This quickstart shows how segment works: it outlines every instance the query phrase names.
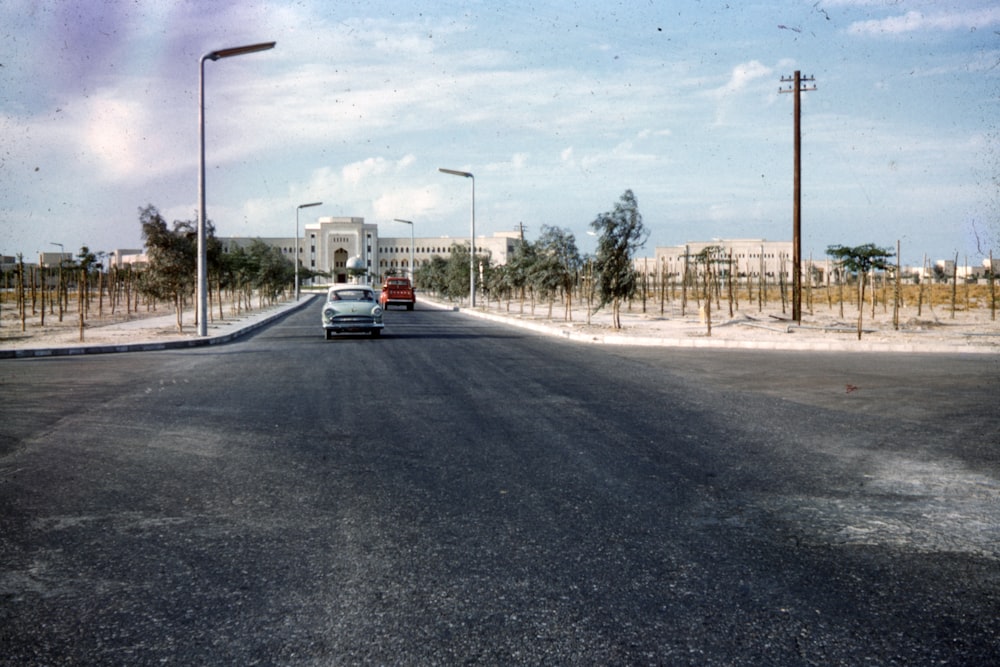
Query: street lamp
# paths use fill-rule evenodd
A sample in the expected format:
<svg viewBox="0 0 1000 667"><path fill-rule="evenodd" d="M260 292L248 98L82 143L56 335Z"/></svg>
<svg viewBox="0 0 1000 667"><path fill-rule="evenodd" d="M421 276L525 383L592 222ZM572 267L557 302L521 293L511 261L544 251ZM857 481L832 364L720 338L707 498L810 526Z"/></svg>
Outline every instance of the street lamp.
<svg viewBox="0 0 1000 667"><path fill-rule="evenodd" d="M410 225L411 229L411 243L409 269L411 284L413 284L415 279L414 268L414 224L412 221L400 219L394 219L394 221Z"/></svg>
<svg viewBox="0 0 1000 667"><path fill-rule="evenodd" d="M470 178L472 183L471 229L470 242L470 307L475 308L475 179L473 174L469 172L440 168L440 172L461 177Z"/></svg>
<svg viewBox="0 0 1000 667"><path fill-rule="evenodd" d="M295 300L298 301L300 296L299 281L299 211L304 208L319 206L323 202L315 202L299 205L296 210L296 227L294 257L294 267L295 272L294 285Z"/></svg>
<svg viewBox="0 0 1000 667"><path fill-rule="evenodd" d="M198 255L197 262L198 336L207 336L207 271L206 248L206 231L205 178L206 174L205 163L204 74L206 60L216 61L222 58L232 57L272 49L277 42L267 42L212 51L202 56L200 60L199 103L200 149L199 192L199 213L197 231L197 245Z"/></svg>

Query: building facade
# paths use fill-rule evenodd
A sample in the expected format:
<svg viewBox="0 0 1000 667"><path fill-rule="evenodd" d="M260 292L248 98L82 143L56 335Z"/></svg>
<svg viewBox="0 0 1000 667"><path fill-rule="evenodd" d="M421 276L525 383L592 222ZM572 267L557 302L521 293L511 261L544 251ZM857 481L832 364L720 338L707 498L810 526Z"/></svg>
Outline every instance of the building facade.
<svg viewBox="0 0 1000 667"><path fill-rule="evenodd" d="M336 283L348 282L355 267L363 268L371 283L378 283L388 274L412 276L412 272L431 260L435 256L447 257L454 244L469 246L469 237L380 237L378 226L372 223L366 223L362 217L321 217L314 222L306 223L296 249L296 239L292 237L260 238L264 243L277 248L292 262L297 254L302 267L331 276L328 281ZM501 232L489 237L477 237L475 241L477 255L487 255L493 264L506 264L520 240L519 232ZM236 247L244 247L256 239L249 238L221 238L223 252L229 252Z"/></svg>
<svg viewBox="0 0 1000 667"><path fill-rule="evenodd" d="M724 276L730 270L738 277L763 278L777 283L779 279L790 280L792 275L792 241L768 241L764 239L714 239L710 241L689 242L683 245L655 248L655 262L665 274L678 279L685 274L685 267L693 264L691 258L697 256L707 248L718 247L721 251L721 256L731 261L730 265L721 267Z"/></svg>

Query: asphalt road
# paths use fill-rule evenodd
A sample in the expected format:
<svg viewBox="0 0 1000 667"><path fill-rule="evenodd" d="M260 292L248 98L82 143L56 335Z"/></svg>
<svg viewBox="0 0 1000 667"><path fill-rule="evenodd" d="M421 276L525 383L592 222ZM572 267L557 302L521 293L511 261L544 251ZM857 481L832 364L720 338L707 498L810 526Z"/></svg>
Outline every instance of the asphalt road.
<svg viewBox="0 0 1000 667"><path fill-rule="evenodd" d="M996 665L1000 659L1000 358L608 348L573 344L437 310L390 311L384 336L323 339L317 303L250 337L229 345L180 351L0 361L0 664L803 665Z"/></svg>

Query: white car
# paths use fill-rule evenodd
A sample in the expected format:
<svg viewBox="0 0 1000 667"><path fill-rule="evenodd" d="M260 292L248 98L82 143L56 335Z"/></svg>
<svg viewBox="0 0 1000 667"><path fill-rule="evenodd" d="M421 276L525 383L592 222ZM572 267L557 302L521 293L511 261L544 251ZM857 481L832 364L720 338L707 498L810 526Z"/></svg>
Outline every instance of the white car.
<svg viewBox="0 0 1000 667"><path fill-rule="evenodd" d="M327 340L331 339L334 333L349 332L369 333L373 336L379 336L384 327L383 318L383 309L379 304L373 289L368 285L335 285L329 289L322 313L322 323Z"/></svg>

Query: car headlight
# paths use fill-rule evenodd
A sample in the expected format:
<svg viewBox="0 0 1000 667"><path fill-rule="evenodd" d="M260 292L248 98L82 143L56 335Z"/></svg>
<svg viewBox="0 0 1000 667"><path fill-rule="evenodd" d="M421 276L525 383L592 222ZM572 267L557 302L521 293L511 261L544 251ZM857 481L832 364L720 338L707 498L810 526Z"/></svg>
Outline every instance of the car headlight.
<svg viewBox="0 0 1000 667"><path fill-rule="evenodd" d="M330 319L334 317L336 311L332 308L326 308L323 313L323 314L326 319Z"/></svg>
<svg viewBox="0 0 1000 667"><path fill-rule="evenodd" d="M373 308L372 313L373 317L374 317L378 318L382 316L383 312L382 308L378 306L377 306Z"/></svg>

